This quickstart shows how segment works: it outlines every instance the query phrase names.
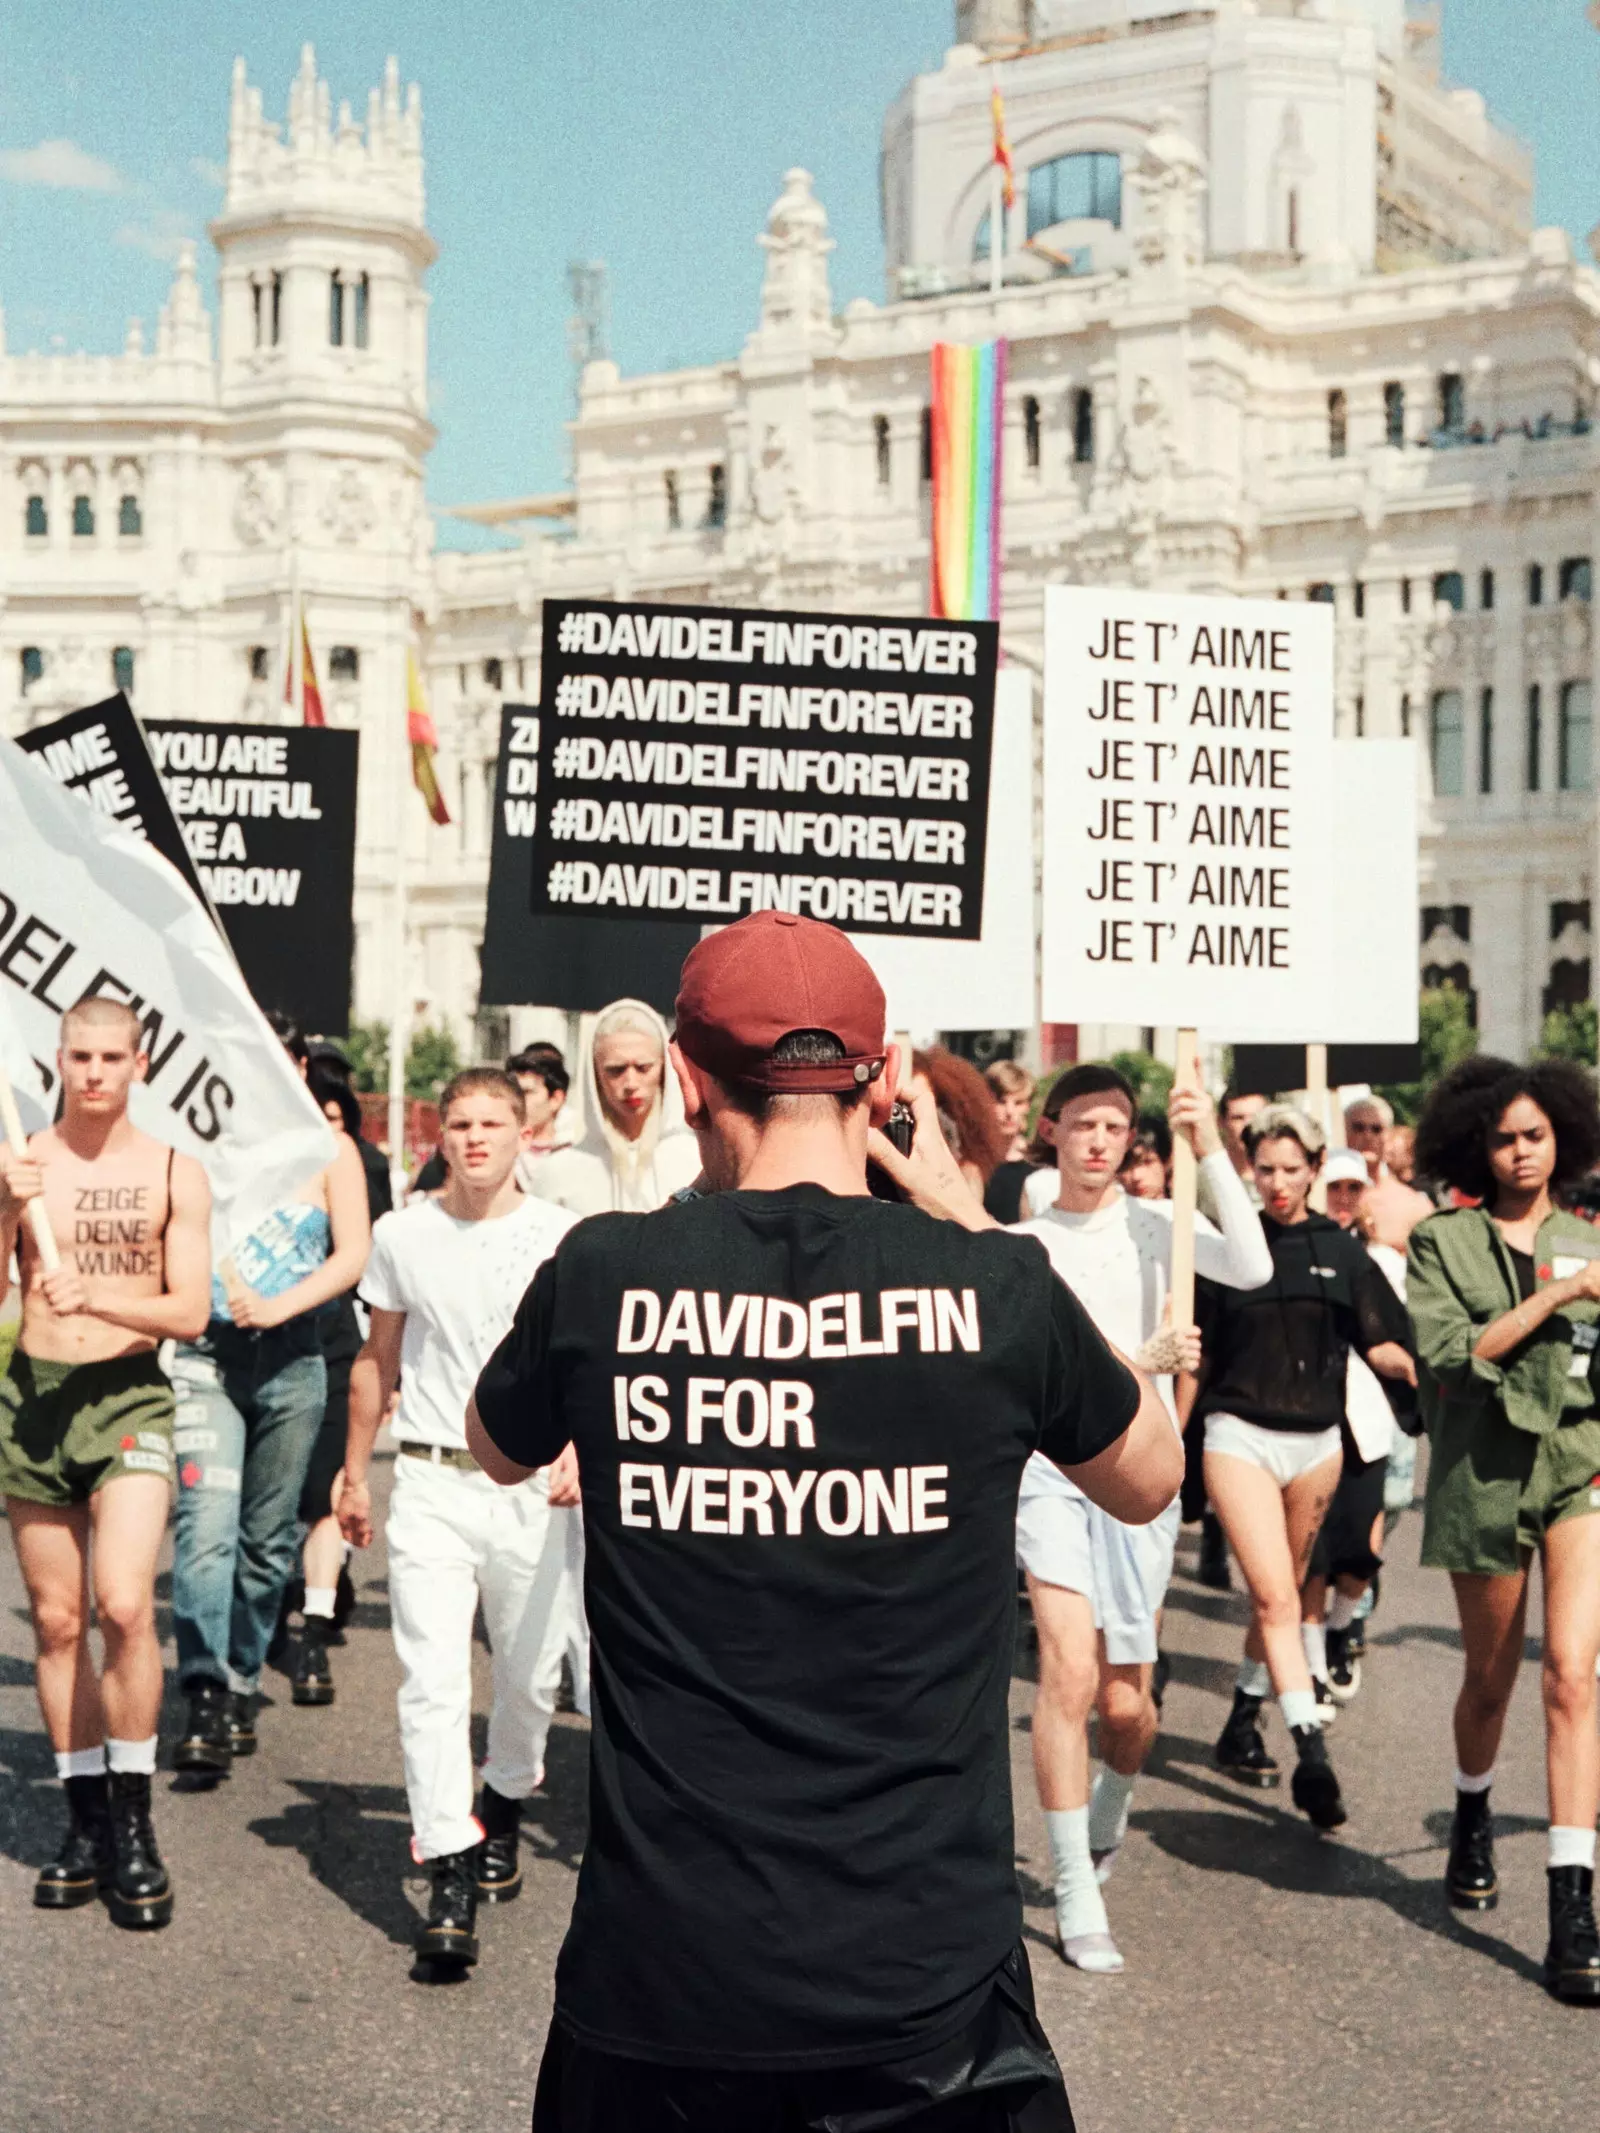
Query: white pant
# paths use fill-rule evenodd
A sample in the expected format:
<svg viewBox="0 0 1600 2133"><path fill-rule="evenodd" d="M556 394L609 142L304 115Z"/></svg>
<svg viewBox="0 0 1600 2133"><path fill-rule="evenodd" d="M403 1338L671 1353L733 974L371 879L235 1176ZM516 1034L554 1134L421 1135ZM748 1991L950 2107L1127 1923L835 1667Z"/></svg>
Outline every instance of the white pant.
<svg viewBox="0 0 1600 2133"><path fill-rule="evenodd" d="M1215 1412L1206 1417L1204 1451L1234 1457L1264 1470L1283 1488L1340 1454L1342 1435L1337 1425L1318 1431L1304 1432L1270 1429L1228 1413Z"/></svg>
<svg viewBox="0 0 1600 2133"><path fill-rule="evenodd" d="M415 1856L421 1861L469 1849L483 1834L473 1814L474 1781L470 1740L473 1621L480 1595L491 1648L493 1689L483 1779L505 1798L523 1799L540 1785L564 1638L558 1604L566 1567L566 1534L549 1505L545 1478L538 1474L513 1489L501 1489L480 1472L435 1465L405 1454L398 1457L386 1528L393 1640L403 1671L398 1706Z"/></svg>
<svg viewBox="0 0 1600 2133"><path fill-rule="evenodd" d="M583 1595L585 1556L585 1538L580 1507L555 1507L550 1514L553 1529L559 1529L563 1554L563 1567L556 1598L550 1638L546 1640L546 1653L552 1658L553 1670L547 1684L553 1697L558 1686L561 1660L564 1656L571 1672L575 1709L586 1718L590 1716L590 1640Z"/></svg>

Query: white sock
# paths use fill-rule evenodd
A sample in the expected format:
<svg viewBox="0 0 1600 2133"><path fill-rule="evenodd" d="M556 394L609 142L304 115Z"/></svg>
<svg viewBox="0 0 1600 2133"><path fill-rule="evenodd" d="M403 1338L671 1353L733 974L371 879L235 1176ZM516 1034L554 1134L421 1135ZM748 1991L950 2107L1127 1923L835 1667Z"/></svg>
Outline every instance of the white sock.
<svg viewBox="0 0 1600 2133"><path fill-rule="evenodd" d="M1592 1826L1588 1828L1551 1825L1549 1831L1548 1867L1552 1869L1576 1867L1594 1870L1596 1859L1596 1830Z"/></svg>
<svg viewBox="0 0 1600 2133"><path fill-rule="evenodd" d="M1308 1666L1314 1680L1328 1680L1324 1624L1317 1622L1302 1622L1301 1628L1302 1642Z"/></svg>
<svg viewBox="0 0 1600 2133"><path fill-rule="evenodd" d="M107 1767L105 1745L101 1744L90 1748L55 1752L56 1776L63 1783L70 1778L103 1775Z"/></svg>
<svg viewBox="0 0 1600 2133"><path fill-rule="evenodd" d="M336 1587L314 1587L306 1586L302 1611L303 1617L331 1620L335 1611Z"/></svg>
<svg viewBox="0 0 1600 2133"><path fill-rule="evenodd" d="M1054 1868L1055 1893L1059 1928L1063 1941L1109 1931L1109 1922L1092 1862L1089 1833L1089 1808L1045 1812L1045 1817Z"/></svg>
<svg viewBox="0 0 1600 2133"><path fill-rule="evenodd" d="M142 1741L128 1741L108 1738L105 1744L107 1767L112 1773L154 1775L156 1768L157 1736L153 1735Z"/></svg>
<svg viewBox="0 0 1600 2133"><path fill-rule="evenodd" d="M1494 1769L1492 1765L1489 1770L1478 1776L1469 1776L1458 1767L1455 1773L1455 1788L1460 1793L1486 1793L1491 1787L1494 1777Z"/></svg>
<svg viewBox="0 0 1600 2133"><path fill-rule="evenodd" d="M1269 1669L1264 1661L1252 1661L1247 1658L1241 1662L1236 1675L1236 1690L1262 1701L1270 1694L1271 1686Z"/></svg>
<svg viewBox="0 0 1600 2133"><path fill-rule="evenodd" d="M1279 1695L1279 1706L1285 1725L1291 1730L1309 1726L1314 1727L1319 1724L1315 1695L1312 1690L1300 1691L1286 1691Z"/></svg>
<svg viewBox="0 0 1600 2133"><path fill-rule="evenodd" d="M1326 1627L1340 1632L1351 1627L1357 1618L1362 1596L1348 1596L1336 1590L1328 1605Z"/></svg>
<svg viewBox="0 0 1600 2133"><path fill-rule="evenodd" d="M1102 1767L1097 1774L1092 1789L1089 1810L1089 1841L1091 1853L1104 1853L1114 1850L1124 1842L1127 1831L1132 1794L1136 1780L1136 1776L1124 1776L1107 1767Z"/></svg>

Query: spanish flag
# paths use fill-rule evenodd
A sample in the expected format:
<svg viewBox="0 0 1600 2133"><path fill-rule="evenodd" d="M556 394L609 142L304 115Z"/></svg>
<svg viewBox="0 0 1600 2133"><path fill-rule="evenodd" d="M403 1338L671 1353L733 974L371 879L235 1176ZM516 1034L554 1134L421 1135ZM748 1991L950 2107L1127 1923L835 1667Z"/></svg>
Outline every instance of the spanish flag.
<svg viewBox="0 0 1600 2133"><path fill-rule="evenodd" d="M303 726L321 728L326 726L325 713L316 678L311 646L303 609L299 616L299 656L301 660ZM290 656L286 666L284 701L292 706L294 698L294 666L295 650L291 634Z"/></svg>
<svg viewBox="0 0 1600 2133"><path fill-rule="evenodd" d="M435 763L437 738L435 726L427 707L415 654L407 650L407 736L411 748L414 785L423 797L431 817L437 825L446 826L452 821L437 779Z"/></svg>
<svg viewBox="0 0 1600 2133"><path fill-rule="evenodd" d="M1007 212L1014 207L1016 196L1014 164L1006 126L1005 110L997 74L993 82L991 94L991 112L993 132L993 160L1001 169L1003 180L1003 201Z"/></svg>

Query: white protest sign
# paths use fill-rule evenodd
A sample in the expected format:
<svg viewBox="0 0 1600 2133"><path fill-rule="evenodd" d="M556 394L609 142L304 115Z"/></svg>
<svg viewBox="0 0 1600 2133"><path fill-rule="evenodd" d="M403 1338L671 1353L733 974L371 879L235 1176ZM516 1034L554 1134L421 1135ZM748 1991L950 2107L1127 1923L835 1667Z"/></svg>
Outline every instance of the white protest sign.
<svg viewBox="0 0 1600 2133"><path fill-rule="evenodd" d="M129 1106L135 1124L203 1164L213 1192L212 1250L217 1260L332 1160L335 1140L298 1073L251 997L230 952L186 882L142 837L98 813L8 739L0 739L0 983L25 1053L54 1076L61 1014L78 999L97 992L129 1000L141 1017L150 1071Z"/></svg>
<svg viewBox="0 0 1600 2133"><path fill-rule="evenodd" d="M51 1121L53 1108L47 1096L43 1077L25 1042L4 990L0 987L0 1072L9 1084L23 1134L29 1136L44 1129Z"/></svg>
<svg viewBox="0 0 1600 2133"><path fill-rule="evenodd" d="M1026 672L1012 666L997 675L987 821L988 825L981 936L977 941L946 941L853 933L850 938L872 966L887 995L892 1025L923 1037L944 1030L1027 1028L1035 1021L1035 946L1032 813L1032 685Z"/></svg>
<svg viewBox="0 0 1600 2133"><path fill-rule="evenodd" d="M1324 1015L1329 983L1333 637L1331 609L1318 605L1054 586L1046 591L1042 1015L1048 1021L1152 1024L1211 1029L1245 1041L1300 1041Z"/></svg>

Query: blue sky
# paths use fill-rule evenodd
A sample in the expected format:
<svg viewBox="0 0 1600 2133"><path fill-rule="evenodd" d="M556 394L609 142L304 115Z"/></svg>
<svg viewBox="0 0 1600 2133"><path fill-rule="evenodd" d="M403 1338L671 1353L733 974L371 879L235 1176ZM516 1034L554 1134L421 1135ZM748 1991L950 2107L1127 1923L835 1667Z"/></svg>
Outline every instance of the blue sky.
<svg viewBox="0 0 1600 2133"><path fill-rule="evenodd" d="M10 348L118 348L133 313L153 324L180 235L199 235L218 204L232 58L242 52L271 116L280 118L302 39L311 38L335 101L348 96L359 117L389 51L422 87L430 222L442 256L432 275L432 381L440 441L432 457L429 494L441 504L552 486L561 480L571 385L565 342L567 260L598 257L610 267L613 353L631 371L735 353L754 319L761 270L755 238L787 165L808 165L833 222L835 301L882 293L876 167L881 113L908 76L936 62L952 31L952 0L476 0L469 6L256 0L248 8L205 0L57 0L53 7L8 7L0 21L0 288ZM1452 79L1485 90L1499 119L1536 148L1540 218L1583 236L1600 218L1600 41L1580 0L1446 0L1446 64Z"/></svg>

